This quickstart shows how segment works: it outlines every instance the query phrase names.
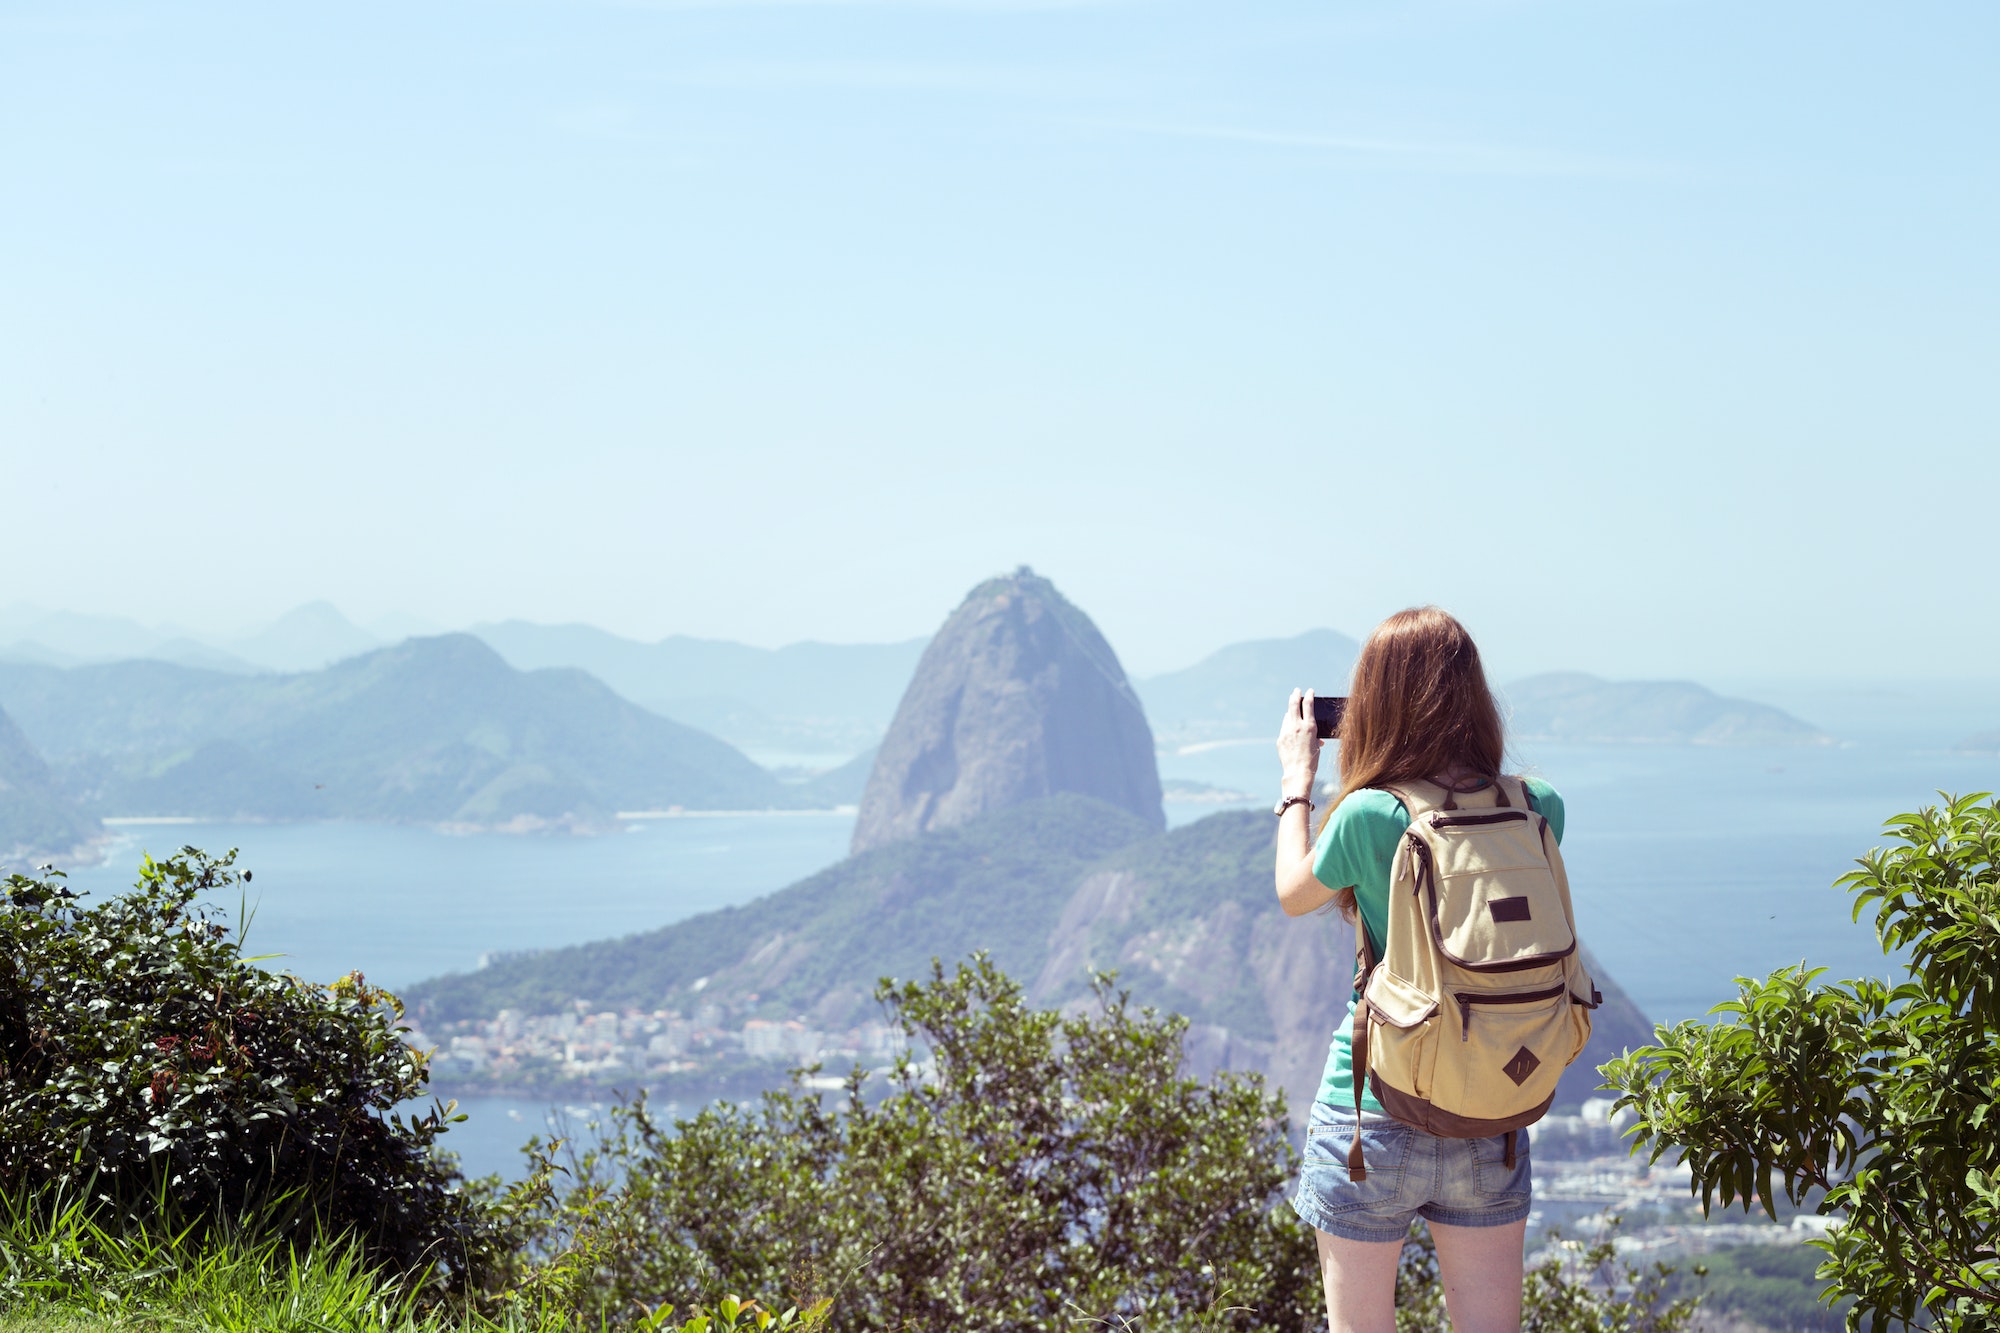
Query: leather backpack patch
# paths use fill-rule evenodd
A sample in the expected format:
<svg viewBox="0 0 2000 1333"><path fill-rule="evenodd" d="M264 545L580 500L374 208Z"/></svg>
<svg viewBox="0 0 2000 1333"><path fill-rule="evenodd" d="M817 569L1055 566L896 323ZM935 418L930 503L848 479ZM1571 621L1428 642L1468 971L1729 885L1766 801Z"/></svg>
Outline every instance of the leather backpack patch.
<svg viewBox="0 0 2000 1333"><path fill-rule="evenodd" d="M1528 1048L1524 1046L1518 1049L1502 1070L1517 1086L1525 1082L1542 1063Z"/></svg>

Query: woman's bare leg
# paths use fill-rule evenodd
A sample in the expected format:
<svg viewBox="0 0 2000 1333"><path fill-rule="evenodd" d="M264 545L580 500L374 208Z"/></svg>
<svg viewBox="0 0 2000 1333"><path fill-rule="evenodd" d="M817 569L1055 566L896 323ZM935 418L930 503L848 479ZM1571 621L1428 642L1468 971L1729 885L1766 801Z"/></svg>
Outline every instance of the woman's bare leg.
<svg viewBox="0 0 2000 1333"><path fill-rule="evenodd" d="M1516 1333L1520 1330L1526 1220L1493 1227L1464 1227L1430 1223L1441 1273L1447 1310L1454 1333Z"/></svg>
<svg viewBox="0 0 2000 1333"><path fill-rule="evenodd" d="M1395 1333L1394 1305L1395 1279L1402 1241L1360 1243L1315 1230L1331 1333Z"/></svg>

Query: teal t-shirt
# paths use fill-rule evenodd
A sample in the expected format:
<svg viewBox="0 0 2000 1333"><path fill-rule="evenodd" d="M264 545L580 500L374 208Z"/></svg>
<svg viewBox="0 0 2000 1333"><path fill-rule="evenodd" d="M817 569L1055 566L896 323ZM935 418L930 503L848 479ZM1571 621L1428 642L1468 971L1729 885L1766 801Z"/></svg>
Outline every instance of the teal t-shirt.
<svg viewBox="0 0 2000 1333"><path fill-rule="evenodd" d="M1409 814L1400 800L1388 791L1364 787L1352 793L1337 807L1321 833L1313 852L1313 875L1330 890L1353 886L1357 907L1375 958L1383 957L1391 866L1399 843L1409 824ZM1334 1033L1317 1100L1352 1111L1354 1105L1351 1054L1353 1011L1357 997L1351 997L1345 1017ZM1558 845L1564 833L1564 804L1554 788L1537 778L1525 778L1533 807L1546 818ZM1370 1091L1363 1089L1362 1109L1379 1113L1383 1110Z"/></svg>

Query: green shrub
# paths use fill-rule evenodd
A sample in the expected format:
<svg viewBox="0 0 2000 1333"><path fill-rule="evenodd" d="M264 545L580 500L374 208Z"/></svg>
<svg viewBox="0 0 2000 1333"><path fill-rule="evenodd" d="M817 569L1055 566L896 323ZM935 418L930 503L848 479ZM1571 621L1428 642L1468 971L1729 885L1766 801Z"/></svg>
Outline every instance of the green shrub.
<svg viewBox="0 0 2000 1333"><path fill-rule="evenodd" d="M1279 1103L1254 1079L1226 1075L1207 1085L1180 1076L1182 1019L1129 1009L1123 996L1100 984L1096 1012L1069 1016L1028 1008L1018 987L983 957L922 984L882 985L878 995L932 1065L901 1062L885 1095L871 1098L858 1073L835 1109L805 1090L768 1094L754 1107L714 1106L667 1132L640 1101L621 1107L544 1218L543 1249L588 1257L575 1266L579 1308L611 1313L734 1290L789 1291L801 1305L831 1298L841 1328L1066 1329L1099 1322L1122 1328L1297 1328L1321 1311L1310 1235L1276 1198L1294 1166Z"/></svg>
<svg viewBox="0 0 2000 1333"><path fill-rule="evenodd" d="M145 859L135 891L87 906L53 874L39 879L14 875L0 887L0 1188L13 1199L83 1199L99 1223L154 1224L257 1217L291 1240L352 1236L370 1263L398 1273L429 1271L455 1281L482 1257L482 1231L452 1166L432 1149L449 1118L447 1107L405 1119L392 1109L426 1087L426 1058L402 1041L395 1000L354 975L327 987L265 972L248 959L203 904L239 882L233 853L216 861L191 848L163 862Z"/></svg>
<svg viewBox="0 0 2000 1333"><path fill-rule="evenodd" d="M1606 1065L1607 1079L1640 1117L1634 1133L1655 1159L1670 1151L1685 1155L1704 1205L1758 1202L1774 1214L1779 1194L1797 1203L1822 1189L1821 1211L1837 1219L1820 1246L1830 1298L1853 1297L1848 1325L1919 1324L1963 1333L2000 1328L2000 971L2000 806L1982 793L1892 819L1887 828L1902 845L1870 852L1839 884L1856 891L1855 915L1872 906L1883 949L1908 961L1900 984L1866 980L1821 985L1821 970L1800 966L1758 981L1740 977L1738 999L1716 1007L1725 1020L1659 1028L1656 1044Z"/></svg>

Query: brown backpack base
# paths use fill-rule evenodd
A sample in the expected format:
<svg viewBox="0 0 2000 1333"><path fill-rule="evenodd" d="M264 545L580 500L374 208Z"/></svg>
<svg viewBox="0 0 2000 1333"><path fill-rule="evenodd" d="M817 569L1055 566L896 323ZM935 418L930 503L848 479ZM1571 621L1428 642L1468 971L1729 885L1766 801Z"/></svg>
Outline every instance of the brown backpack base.
<svg viewBox="0 0 2000 1333"><path fill-rule="evenodd" d="M1535 1123L1545 1116L1553 1103L1554 1093L1533 1108L1507 1117L1484 1119L1461 1116L1437 1107L1431 1103L1405 1094L1383 1083L1379 1077L1370 1075L1369 1086L1376 1099L1393 1118L1439 1137L1465 1139L1491 1137Z"/></svg>

